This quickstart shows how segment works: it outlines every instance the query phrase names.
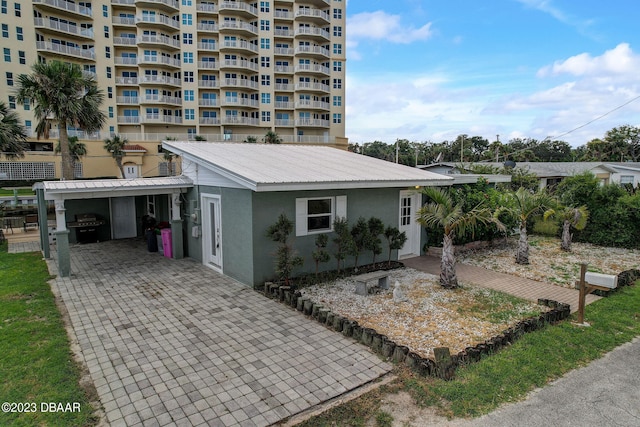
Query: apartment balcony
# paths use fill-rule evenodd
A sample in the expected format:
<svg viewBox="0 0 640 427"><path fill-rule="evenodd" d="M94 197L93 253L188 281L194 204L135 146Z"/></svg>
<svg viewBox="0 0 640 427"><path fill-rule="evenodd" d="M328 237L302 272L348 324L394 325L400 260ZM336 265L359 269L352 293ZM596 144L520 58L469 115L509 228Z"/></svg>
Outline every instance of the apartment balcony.
<svg viewBox="0 0 640 427"><path fill-rule="evenodd" d="M258 72L259 68L258 64L251 62L247 60L241 60L225 59L221 61L220 69L227 69L231 68L236 69L240 69L245 71L249 71Z"/></svg>
<svg viewBox="0 0 640 427"><path fill-rule="evenodd" d="M117 124L122 125L139 124L141 123L140 116L118 116L117 119Z"/></svg>
<svg viewBox="0 0 640 427"><path fill-rule="evenodd" d="M244 125L259 126L259 119L255 118L242 117L234 116L225 116L221 118L221 125Z"/></svg>
<svg viewBox="0 0 640 427"><path fill-rule="evenodd" d="M74 3L62 0L32 0L32 4L42 9L50 10L56 12L65 12L73 14L83 18L92 18L92 9L82 6L80 6Z"/></svg>
<svg viewBox="0 0 640 427"><path fill-rule="evenodd" d="M295 73L299 73L322 74L327 76L330 75L330 68L319 64L299 64L295 66Z"/></svg>
<svg viewBox="0 0 640 427"><path fill-rule="evenodd" d="M331 3L330 0L305 0L300 2L311 6L315 6L318 8L322 8L329 7Z"/></svg>
<svg viewBox="0 0 640 427"><path fill-rule="evenodd" d="M87 40L94 40L94 33L92 28L82 28L76 25L71 25L43 18L34 18L34 26L44 32L48 32L56 34L61 34Z"/></svg>
<svg viewBox="0 0 640 427"><path fill-rule="evenodd" d="M286 101L276 101L275 104L275 109L285 109L290 110L294 109L294 102Z"/></svg>
<svg viewBox="0 0 640 427"><path fill-rule="evenodd" d="M308 8L310 9L299 9L295 11L295 18L301 20L314 22L320 25L328 25L330 22L330 16L328 12L320 9Z"/></svg>
<svg viewBox="0 0 640 427"><path fill-rule="evenodd" d="M199 14L216 14L218 13L218 9L216 5L212 4L207 4L199 3L196 5L196 9Z"/></svg>
<svg viewBox="0 0 640 427"><path fill-rule="evenodd" d="M245 17L251 19L257 18L258 14L258 9L253 6L243 2L229 1L221 1L218 6L220 14L230 15L231 14L237 16Z"/></svg>
<svg viewBox="0 0 640 427"><path fill-rule="evenodd" d="M218 88L219 86L217 80L198 80L198 88Z"/></svg>
<svg viewBox="0 0 640 427"><path fill-rule="evenodd" d="M144 94L140 96L140 104L165 104L177 106L182 106L182 99L180 98L169 96L157 94Z"/></svg>
<svg viewBox="0 0 640 427"><path fill-rule="evenodd" d="M294 72L294 68L293 66L275 65L274 68L274 72L277 74L293 74Z"/></svg>
<svg viewBox="0 0 640 427"><path fill-rule="evenodd" d="M181 87L182 83L181 80L173 77L160 75L144 75L138 78L138 80L140 85L167 85L172 86Z"/></svg>
<svg viewBox="0 0 640 427"><path fill-rule="evenodd" d="M132 57L116 57L118 56L114 57L114 64L120 66L126 66L137 67L138 63L138 58L136 57L130 58Z"/></svg>
<svg viewBox="0 0 640 427"><path fill-rule="evenodd" d="M330 92L330 88L329 85L327 85L319 83L312 83L308 82L310 83L296 83L295 86L295 90L298 91L303 91L324 92Z"/></svg>
<svg viewBox="0 0 640 427"><path fill-rule="evenodd" d="M295 121L292 119L276 119L275 122L275 126L278 127L291 127L295 126Z"/></svg>
<svg viewBox="0 0 640 427"><path fill-rule="evenodd" d="M322 42L329 41L330 39L330 32L322 28L312 27L300 27L295 30L295 36L298 37L303 36L304 38L308 38L317 39Z"/></svg>
<svg viewBox="0 0 640 427"><path fill-rule="evenodd" d="M281 20L293 20L294 16L292 12L288 11L283 11L275 10L274 13L274 21Z"/></svg>
<svg viewBox="0 0 640 427"><path fill-rule="evenodd" d="M198 23L197 26L197 30L200 32L204 32L217 33L219 32L219 28L217 24L210 24Z"/></svg>
<svg viewBox="0 0 640 427"><path fill-rule="evenodd" d="M205 43L201 42L197 43L197 48L198 50L209 51L209 52L218 50L218 46L217 43L213 43L209 42Z"/></svg>
<svg viewBox="0 0 640 427"><path fill-rule="evenodd" d="M88 60L95 60L95 52L92 50L73 47L53 43L49 42L37 41L36 46L37 50L47 52L56 55L61 55Z"/></svg>
<svg viewBox="0 0 640 427"><path fill-rule="evenodd" d="M122 6L128 6L135 7L135 0L111 0L111 4L113 5Z"/></svg>
<svg viewBox="0 0 640 427"><path fill-rule="evenodd" d="M274 48L274 56L293 56L294 54L294 49L292 48L281 48L278 47Z"/></svg>
<svg viewBox="0 0 640 427"><path fill-rule="evenodd" d="M122 17L113 16L115 17L112 17L112 23L114 27L119 26L125 26L129 27L137 25L136 24L136 19L134 18Z"/></svg>
<svg viewBox="0 0 640 427"><path fill-rule="evenodd" d="M182 117L171 116L160 114L144 114L142 117L142 123L147 124L182 124Z"/></svg>
<svg viewBox="0 0 640 427"><path fill-rule="evenodd" d="M329 120L311 119L296 119L294 124L298 127L326 127L326 128L330 127L330 123Z"/></svg>
<svg viewBox="0 0 640 427"><path fill-rule="evenodd" d="M198 61L197 65L198 69L202 69L213 70L218 69L218 62L202 61Z"/></svg>
<svg viewBox="0 0 640 427"><path fill-rule="evenodd" d="M147 46L161 46L169 48L173 48L179 50L181 46L180 45L180 41L166 36L158 35L141 35L143 36L138 36L136 40L138 45L142 47Z"/></svg>
<svg viewBox="0 0 640 427"><path fill-rule="evenodd" d="M275 29L274 32L274 37L287 38L293 38L295 34L294 30L288 29Z"/></svg>
<svg viewBox="0 0 640 427"><path fill-rule="evenodd" d="M233 21L222 21L219 25L219 32L238 34L247 37L257 37L258 33L256 26L250 24L245 22Z"/></svg>
<svg viewBox="0 0 640 427"><path fill-rule="evenodd" d="M171 30L180 30L180 25L179 21L170 18L166 16L158 15L136 15L135 20L137 25L141 26L158 27L167 28Z"/></svg>
<svg viewBox="0 0 640 427"><path fill-rule="evenodd" d="M259 87L257 82L252 81L247 79L221 79L220 87L235 87L251 89L258 90Z"/></svg>
<svg viewBox="0 0 640 427"><path fill-rule="evenodd" d="M296 89L295 88L293 84L277 83L274 85L275 91L279 91L292 92Z"/></svg>
<svg viewBox="0 0 640 427"><path fill-rule="evenodd" d="M225 40L221 43L220 50L231 51L236 51L245 52L247 51L256 54L258 53L258 49L257 45L248 42L243 40Z"/></svg>
<svg viewBox="0 0 640 427"><path fill-rule="evenodd" d="M199 124L202 125L220 125L220 119L216 117L199 117Z"/></svg>
<svg viewBox="0 0 640 427"><path fill-rule="evenodd" d="M140 101L139 97L125 96L117 96L116 98L116 102L117 104L126 105L139 105Z"/></svg>
<svg viewBox="0 0 640 427"><path fill-rule="evenodd" d="M114 37L113 40L113 45L116 46L129 46L129 47L133 46L137 46L137 43L136 38L128 37Z"/></svg>
<svg viewBox="0 0 640 427"><path fill-rule="evenodd" d="M240 107L259 108L259 102L260 101L246 98L234 97L223 97L221 100L221 106L228 107L233 107L235 106Z"/></svg>
<svg viewBox="0 0 640 427"><path fill-rule="evenodd" d="M300 100L295 102L295 108L300 109L315 109L330 110L330 104L326 102L315 101L305 100Z"/></svg>
<svg viewBox="0 0 640 427"><path fill-rule="evenodd" d="M218 99L216 98L213 99L209 98L201 98L199 99L198 100L198 105L201 107L218 107Z"/></svg>
<svg viewBox="0 0 640 427"><path fill-rule="evenodd" d="M139 79L134 77L123 77L117 76L115 79L116 85L123 86L138 86L139 82Z"/></svg>
<svg viewBox="0 0 640 427"><path fill-rule="evenodd" d="M330 51L327 49L320 46L297 46L295 49L295 55L303 55L307 56L320 57L325 59L330 57Z"/></svg>
<svg viewBox="0 0 640 427"><path fill-rule="evenodd" d="M138 58L138 65L158 65L170 67L175 68L180 68L181 64L180 60L164 56L144 55Z"/></svg>
<svg viewBox="0 0 640 427"><path fill-rule="evenodd" d="M149 7L170 12L174 12L179 11L179 5L178 1L174 0L135 0L136 7Z"/></svg>

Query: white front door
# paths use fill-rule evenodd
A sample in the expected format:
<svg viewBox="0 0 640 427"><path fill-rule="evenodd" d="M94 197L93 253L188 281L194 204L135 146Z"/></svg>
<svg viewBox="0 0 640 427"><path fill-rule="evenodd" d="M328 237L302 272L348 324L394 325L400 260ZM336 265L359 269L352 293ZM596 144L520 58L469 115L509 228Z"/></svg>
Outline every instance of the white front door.
<svg viewBox="0 0 640 427"><path fill-rule="evenodd" d="M132 178L136 178L139 176L138 171L138 167L137 165L133 165L127 164L128 165L124 165L125 178L128 179Z"/></svg>
<svg viewBox="0 0 640 427"><path fill-rule="evenodd" d="M208 266L222 273L222 253L221 230L221 200L219 195L202 195L202 226L203 248L203 264Z"/></svg>
<svg viewBox="0 0 640 427"><path fill-rule="evenodd" d="M404 258L420 255L420 227L416 220L416 214L417 210L420 206L421 194L414 191L404 190L400 192L399 213L399 228L400 232L405 232L407 239L406 244L398 251L398 258Z"/></svg>
<svg viewBox="0 0 640 427"><path fill-rule="evenodd" d="M113 239L120 239L136 237L137 233L136 222L135 197L118 197L110 199L111 211L111 223Z"/></svg>

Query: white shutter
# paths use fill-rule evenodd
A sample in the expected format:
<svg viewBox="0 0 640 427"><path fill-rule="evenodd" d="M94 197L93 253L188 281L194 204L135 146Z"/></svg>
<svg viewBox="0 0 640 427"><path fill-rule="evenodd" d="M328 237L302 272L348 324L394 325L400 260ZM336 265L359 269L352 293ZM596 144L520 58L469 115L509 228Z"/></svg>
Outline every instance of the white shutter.
<svg viewBox="0 0 640 427"><path fill-rule="evenodd" d="M307 199L296 199L295 227L296 231L296 236L302 236L307 235L307 210L308 208Z"/></svg>
<svg viewBox="0 0 640 427"><path fill-rule="evenodd" d="M347 196L345 195L343 196L336 196L336 203L335 214L336 218L347 218Z"/></svg>

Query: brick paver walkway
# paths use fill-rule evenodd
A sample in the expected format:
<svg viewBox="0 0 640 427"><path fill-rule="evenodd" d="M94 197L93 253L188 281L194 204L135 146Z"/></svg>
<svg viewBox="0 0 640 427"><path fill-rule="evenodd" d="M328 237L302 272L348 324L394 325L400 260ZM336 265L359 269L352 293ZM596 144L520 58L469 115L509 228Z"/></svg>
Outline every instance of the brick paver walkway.
<svg viewBox="0 0 640 427"><path fill-rule="evenodd" d="M550 299L571 305L571 313L578 310L579 290L566 288L551 284L493 271L480 267L456 263L456 273L459 280L500 291L535 302L539 299ZM440 272L440 258L431 256L422 256L402 260L405 266L439 276ZM601 298L592 294L586 296L586 305Z"/></svg>
<svg viewBox="0 0 640 427"><path fill-rule="evenodd" d="M144 242L137 240L121 240L92 244L71 246L72 278L56 278L51 285L67 307L79 346L106 413L107 421L113 426L156 426L175 425L198 426L263 426L277 422L367 383L389 372L392 366L383 362L367 348L306 318L301 314L191 260L172 260L147 251ZM56 273L55 262L48 261L50 272Z"/></svg>

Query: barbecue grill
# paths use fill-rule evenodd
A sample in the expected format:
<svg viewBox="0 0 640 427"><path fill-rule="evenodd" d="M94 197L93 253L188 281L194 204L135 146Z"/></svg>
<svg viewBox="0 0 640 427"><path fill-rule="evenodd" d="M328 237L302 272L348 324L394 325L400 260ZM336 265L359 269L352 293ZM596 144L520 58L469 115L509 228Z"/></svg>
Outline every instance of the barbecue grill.
<svg viewBox="0 0 640 427"><path fill-rule="evenodd" d="M93 243L98 241L98 227L99 227L107 223L96 214L88 213L84 214L79 214L75 215L75 221L73 222L67 223L67 227L71 229L75 229L76 237L76 241L79 243Z"/></svg>

